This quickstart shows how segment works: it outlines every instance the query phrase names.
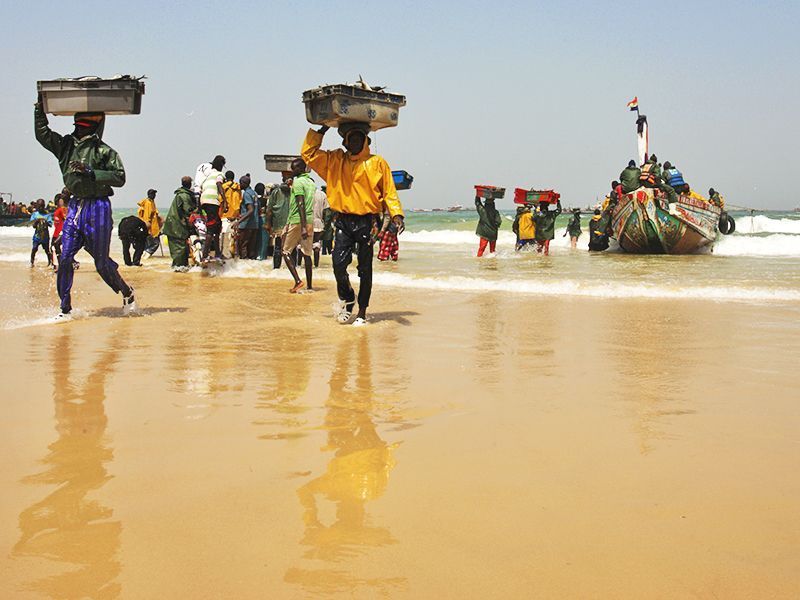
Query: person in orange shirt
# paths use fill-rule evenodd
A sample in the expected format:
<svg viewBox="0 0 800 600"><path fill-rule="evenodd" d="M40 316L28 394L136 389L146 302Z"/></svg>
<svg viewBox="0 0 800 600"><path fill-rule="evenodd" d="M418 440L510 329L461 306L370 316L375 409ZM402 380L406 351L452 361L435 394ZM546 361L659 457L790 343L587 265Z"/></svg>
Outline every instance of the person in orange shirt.
<svg viewBox="0 0 800 600"><path fill-rule="evenodd" d="M360 281L358 296L359 310L354 325L366 325L366 312L371 297L372 277L373 245L377 236L382 213L386 209L400 234L404 228L403 209L398 197L390 167L384 158L370 153L369 124L352 122L343 124L338 129L344 148L331 151L321 150L322 140L329 127L324 126L317 130L309 130L303 144L301 154L304 161L326 181L329 204L335 215L335 241L332 260L339 301L335 310L335 316L340 323L349 323L356 299L347 270L352 258L354 246L358 245L358 273Z"/></svg>
<svg viewBox="0 0 800 600"><path fill-rule="evenodd" d="M222 185L224 197L227 203L227 209L221 214L222 226L222 230L220 247L224 256L226 248L232 257L236 256L236 247L237 227L233 224L240 216L240 210L242 199L242 189L239 183L234 180L235 176L233 171L227 171L225 174L225 180Z"/></svg>

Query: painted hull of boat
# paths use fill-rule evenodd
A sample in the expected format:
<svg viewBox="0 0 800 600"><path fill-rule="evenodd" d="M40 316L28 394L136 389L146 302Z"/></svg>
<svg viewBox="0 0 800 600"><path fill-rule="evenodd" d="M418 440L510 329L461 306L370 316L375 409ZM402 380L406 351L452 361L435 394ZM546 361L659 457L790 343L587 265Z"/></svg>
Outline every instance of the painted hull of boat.
<svg viewBox="0 0 800 600"><path fill-rule="evenodd" d="M693 254L708 251L716 239L721 209L697 195L680 195L678 201L670 205L655 189L641 188L622 197L612 212L612 224L613 234L622 249L627 252L642 254Z"/></svg>

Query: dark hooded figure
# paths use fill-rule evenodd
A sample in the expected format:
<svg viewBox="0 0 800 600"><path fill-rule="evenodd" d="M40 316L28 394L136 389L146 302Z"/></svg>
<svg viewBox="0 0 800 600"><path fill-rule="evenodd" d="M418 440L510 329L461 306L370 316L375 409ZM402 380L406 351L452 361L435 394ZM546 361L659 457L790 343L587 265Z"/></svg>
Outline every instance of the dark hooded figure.
<svg viewBox="0 0 800 600"><path fill-rule="evenodd" d="M124 281L118 271L118 265L109 256L113 224L110 197L113 193L112 187L122 187L125 182L125 172L121 161L116 151L102 141L105 118L104 113L77 113L74 118L74 130L72 134L63 136L51 130L40 99L35 106L35 134L37 141L57 158L62 174L64 183L71 195L62 234L62 257L59 263L57 277L57 288L61 303L61 318L72 311L71 299L74 271L73 259L78 250L85 248L94 259L96 270L113 292L123 294L123 312L131 312L136 308L133 288Z"/></svg>
<svg viewBox="0 0 800 600"><path fill-rule="evenodd" d="M621 173L619 179L622 185L624 193L631 193L640 187L641 169L637 168L635 160L630 160L626 168Z"/></svg>

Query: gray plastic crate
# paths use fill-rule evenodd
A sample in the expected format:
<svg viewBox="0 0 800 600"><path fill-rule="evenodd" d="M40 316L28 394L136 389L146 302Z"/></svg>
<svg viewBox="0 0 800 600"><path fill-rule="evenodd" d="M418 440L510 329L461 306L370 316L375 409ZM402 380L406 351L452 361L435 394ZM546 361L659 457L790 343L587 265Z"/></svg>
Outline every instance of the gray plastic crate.
<svg viewBox="0 0 800 600"><path fill-rule="evenodd" d="M102 79L96 78L83 78L81 79L60 79L37 82L37 90L42 96L44 112L55 115L73 115L80 112L103 112L108 115L117 115L140 114L141 108L141 98L145 91L145 86L143 81L132 78Z"/></svg>
<svg viewBox="0 0 800 600"><path fill-rule="evenodd" d="M266 168L267 171L274 172L278 172L289 171L291 166L292 161L301 157L298 155L279 155L265 154L264 156Z"/></svg>
<svg viewBox="0 0 800 600"><path fill-rule="evenodd" d="M324 125L335 128L346 122L361 122L368 123L372 131L384 128L397 126L400 108L407 103L404 95L366 90L356 86L339 84L319 87L302 93L306 111L306 118L311 124Z"/></svg>

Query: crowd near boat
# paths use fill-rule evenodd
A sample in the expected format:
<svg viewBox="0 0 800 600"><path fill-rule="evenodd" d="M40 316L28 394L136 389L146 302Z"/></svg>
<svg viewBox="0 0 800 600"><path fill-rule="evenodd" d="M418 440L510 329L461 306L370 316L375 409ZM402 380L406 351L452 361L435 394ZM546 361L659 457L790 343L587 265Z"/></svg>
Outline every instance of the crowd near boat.
<svg viewBox="0 0 800 600"><path fill-rule="evenodd" d="M303 93L307 120L319 128L308 130L299 155L265 155L267 169L280 173L281 183L253 183L249 172L237 178L221 154L198 166L194 176L183 175L163 218L156 205L157 190L151 188L137 206L137 214L122 219L117 228L126 265L139 266L144 253L163 252L162 238L166 238L174 272L187 272L192 265L215 269L227 259L272 260L275 270L285 265L292 279L291 293L313 291L313 270L320 265L320 255L330 254L337 285L336 319L342 323L365 324L371 294L374 247L378 246L378 260L399 260L399 235L404 231L404 214L397 190L409 189L414 178L405 171L392 171L384 157L370 153L371 131L396 126L405 97L372 87L360 79L356 85L323 86ZM109 80L86 78L38 83L39 97L35 107L35 138L57 158L65 186L47 205L42 198L26 206L0 200L0 214L30 221L34 229L31 266L40 247L56 271L62 318L69 316L76 251L87 248L102 279L123 298L124 311L136 309L134 290L119 274L118 264L108 255L113 228L110 198L126 181L121 158L102 138L106 114L139 114L144 85L140 79L122 77ZM628 104L636 112L640 161L631 160L589 220L589 251L604 251L614 237L623 250L636 252L689 253L711 244L718 232L731 233L736 224L725 214L723 197L712 188L707 199L690 188L679 168L648 153L647 119L638 113L638 98ZM557 218L562 212L560 195L556 191L517 188L513 199L518 206L512 227L517 252L531 249L548 256ZM504 197L505 188L476 185L478 257L495 252L502 218L495 201ZM73 115L74 131L64 136L49 129L47 113ZM582 232L580 209L573 209L565 233L574 249ZM342 149L322 151L323 136L333 127L340 134ZM348 266L356 255L360 286L357 295L350 281Z"/></svg>

